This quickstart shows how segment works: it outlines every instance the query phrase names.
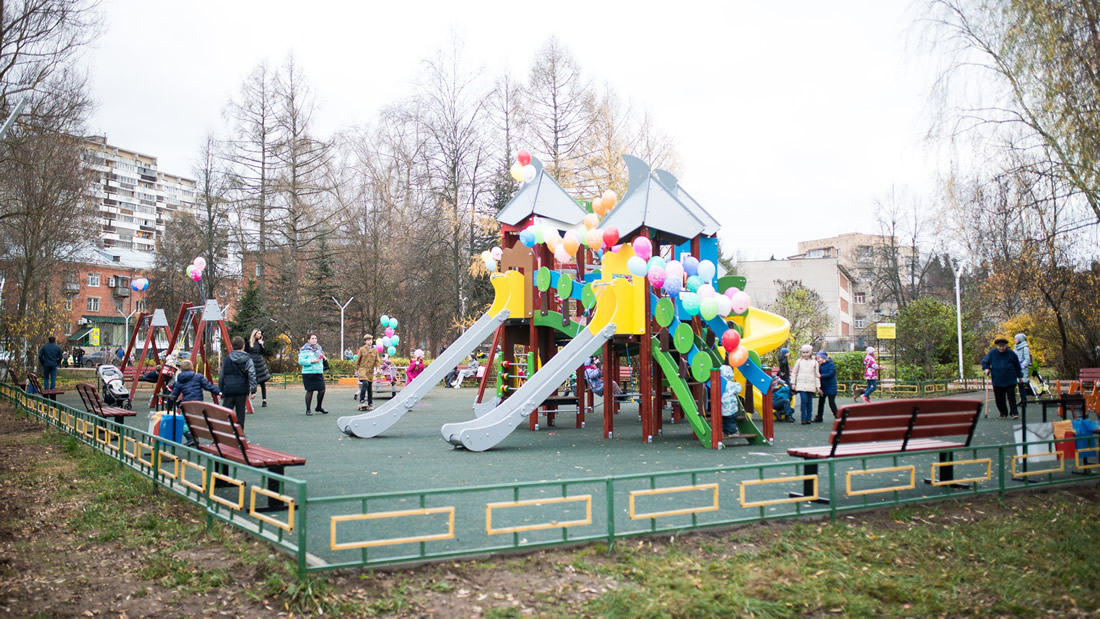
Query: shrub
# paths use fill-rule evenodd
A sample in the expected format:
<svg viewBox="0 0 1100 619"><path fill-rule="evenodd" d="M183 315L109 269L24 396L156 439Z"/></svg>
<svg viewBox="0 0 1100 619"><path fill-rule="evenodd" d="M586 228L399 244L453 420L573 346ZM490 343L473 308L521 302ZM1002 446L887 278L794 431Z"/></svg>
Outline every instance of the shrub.
<svg viewBox="0 0 1100 619"><path fill-rule="evenodd" d="M865 354L860 351L854 351L850 352L843 352L830 355L837 369L837 380L861 380L863 377L864 366L863 361Z"/></svg>

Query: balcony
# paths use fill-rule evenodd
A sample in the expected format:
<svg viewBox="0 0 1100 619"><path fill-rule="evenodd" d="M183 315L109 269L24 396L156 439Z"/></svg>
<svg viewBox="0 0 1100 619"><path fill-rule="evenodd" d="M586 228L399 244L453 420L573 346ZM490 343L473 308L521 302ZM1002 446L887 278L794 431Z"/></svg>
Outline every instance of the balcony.
<svg viewBox="0 0 1100 619"><path fill-rule="evenodd" d="M77 282L63 282L62 287L62 293L67 296L70 296L78 294L80 290L80 284Z"/></svg>
<svg viewBox="0 0 1100 619"><path fill-rule="evenodd" d="M131 293L129 286L117 286L113 288L113 293L115 297L124 298L130 297Z"/></svg>

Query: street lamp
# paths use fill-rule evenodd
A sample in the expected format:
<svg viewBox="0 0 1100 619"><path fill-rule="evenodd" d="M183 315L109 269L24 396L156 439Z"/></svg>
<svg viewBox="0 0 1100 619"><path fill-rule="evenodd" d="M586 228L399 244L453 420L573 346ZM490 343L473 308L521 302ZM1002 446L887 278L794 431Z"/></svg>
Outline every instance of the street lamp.
<svg viewBox="0 0 1100 619"><path fill-rule="evenodd" d="M343 358L344 352L344 321L345 309L355 297L350 297L347 302L342 305L337 300L335 297L331 297L335 304L340 307L341 319L341 337L340 352L341 358Z"/></svg>
<svg viewBox="0 0 1100 619"><path fill-rule="evenodd" d="M129 328L128 326L130 318L136 313L136 310L132 311L128 314L123 314L120 309L116 309L117 312L125 318L124 337L125 341L129 336ZM125 360L122 361L125 363Z"/></svg>
<svg viewBox="0 0 1100 619"><path fill-rule="evenodd" d="M961 308L960 281L962 266L956 263L955 272L955 285L956 307L957 329L958 358L959 370L959 375L960 381L964 380L963 352L962 345L961 316Z"/></svg>

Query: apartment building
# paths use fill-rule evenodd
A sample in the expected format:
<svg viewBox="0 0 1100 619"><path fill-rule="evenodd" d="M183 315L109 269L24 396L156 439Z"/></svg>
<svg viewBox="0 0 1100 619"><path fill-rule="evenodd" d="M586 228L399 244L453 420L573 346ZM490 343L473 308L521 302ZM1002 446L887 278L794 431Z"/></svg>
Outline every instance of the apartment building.
<svg viewBox="0 0 1100 619"><path fill-rule="evenodd" d="M835 341L854 334L852 311L853 303L852 276L836 257L821 257L812 258L793 257L783 260L745 261L737 263L737 274L746 277L746 290L755 306L764 307L775 301L777 294L777 281L797 281L820 296L828 309L831 328L826 334L827 341Z"/></svg>
<svg viewBox="0 0 1100 619"><path fill-rule="evenodd" d="M154 251L158 237L164 233L165 222L175 213L194 210L196 198L196 180L159 171L156 157L109 145L104 137L84 138L84 163L98 175L90 192L99 212L97 222L101 227L100 246L106 249L119 249L150 253Z"/></svg>

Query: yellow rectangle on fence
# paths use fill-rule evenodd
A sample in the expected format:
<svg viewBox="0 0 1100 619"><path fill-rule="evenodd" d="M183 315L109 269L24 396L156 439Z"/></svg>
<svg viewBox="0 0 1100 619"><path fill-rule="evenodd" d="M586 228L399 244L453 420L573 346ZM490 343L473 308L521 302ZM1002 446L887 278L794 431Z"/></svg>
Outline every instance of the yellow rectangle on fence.
<svg viewBox="0 0 1100 619"><path fill-rule="evenodd" d="M294 526L295 502L293 498L273 492L264 488L252 485L251 490L249 515L269 524L283 529L288 531L292 531ZM260 512L256 511L256 495L262 495L281 502L287 505L288 517L286 521L281 521L270 517Z"/></svg>
<svg viewBox="0 0 1100 619"><path fill-rule="evenodd" d="M209 498L213 501L236 510L243 510L244 506L244 490L245 482L212 471L209 476ZM238 493L237 502L233 503L220 497L215 494L216 480L222 480L238 488Z"/></svg>
<svg viewBox="0 0 1100 619"><path fill-rule="evenodd" d="M632 491L629 496L629 517L633 520L647 519L660 517L717 511L719 507L719 496L718 483L707 484ZM666 511L645 513L639 514L635 512L635 501L637 497L682 493L687 492L699 492L702 491L712 491L712 504L708 506L670 510Z"/></svg>
<svg viewBox="0 0 1100 619"><path fill-rule="evenodd" d="M206 471L205 467L193 463L185 459L180 459L180 476L179 480L183 485L196 491L201 494L205 493L206 487ZM201 484L196 484L187 479L186 474L189 467L199 471L201 476Z"/></svg>
<svg viewBox="0 0 1100 619"><path fill-rule="evenodd" d="M1081 449L1076 450L1075 457L1075 467L1080 470L1086 470L1100 468L1100 460L1095 464L1090 465L1081 463L1081 456L1082 452L1091 452L1096 457L1100 458L1100 447L1095 447L1091 448ZM1087 458L1091 456L1086 456Z"/></svg>
<svg viewBox="0 0 1100 619"><path fill-rule="evenodd" d="M915 466L909 465L907 466L901 466L862 470L848 471L846 475L846 496L857 496L906 490L910 490L915 488ZM852 491L852 480L855 476L885 473L891 472L908 472L910 477L908 484L899 486Z"/></svg>
<svg viewBox="0 0 1100 619"><path fill-rule="evenodd" d="M977 459L946 462L934 462L931 466L931 484L934 486L941 486L966 483L975 483L984 481L988 481L992 479L992 461L989 457L982 459ZM937 469L946 466L958 466L967 464L986 464L986 474L982 477L962 478L943 481L938 480Z"/></svg>
<svg viewBox="0 0 1100 619"><path fill-rule="evenodd" d="M427 508L365 514L353 514L330 517L330 546L332 550L344 550L377 547L391 545L453 539L455 528L455 510L453 506L435 508ZM431 535L371 540L366 540L355 542L337 543L337 527L338 523L368 520L375 520L416 516L434 515L435 514L448 514L448 532Z"/></svg>
<svg viewBox="0 0 1100 619"><path fill-rule="evenodd" d="M587 525L592 523L592 495L581 495L580 496L549 498L551 499L537 499L509 502L486 503L486 531L488 535L511 533L558 528L567 528L571 526ZM556 521L515 527L493 528L492 523L492 513L494 509L504 509L518 507L551 505L575 502L583 502L586 506L586 517L580 520L566 521Z"/></svg>
<svg viewBox="0 0 1100 619"><path fill-rule="evenodd" d="M745 481L740 483L740 507L756 507L803 502L812 502L819 499L819 475L798 475L797 476ZM798 482L807 480L813 480L813 493L809 496L790 497L786 499L781 499L751 502L746 502L746 486L758 486L781 483Z"/></svg>
<svg viewBox="0 0 1100 619"><path fill-rule="evenodd" d="M1063 472L1065 469L1064 452L1050 452L1022 455L1013 455L1011 461L1011 473L1012 477L1028 477L1036 475ZM1059 467L1055 469L1044 469L1036 471L1017 471L1017 462L1026 460L1032 458L1044 457L1045 456L1057 456Z"/></svg>
<svg viewBox="0 0 1100 619"><path fill-rule="evenodd" d="M157 472L172 480L178 479L180 470L179 458L173 454L161 450L158 454L158 461ZM163 470L163 460L166 458L171 459L173 462L172 472L170 473Z"/></svg>

